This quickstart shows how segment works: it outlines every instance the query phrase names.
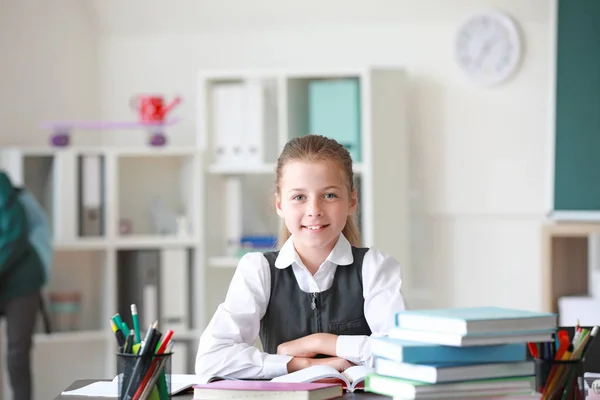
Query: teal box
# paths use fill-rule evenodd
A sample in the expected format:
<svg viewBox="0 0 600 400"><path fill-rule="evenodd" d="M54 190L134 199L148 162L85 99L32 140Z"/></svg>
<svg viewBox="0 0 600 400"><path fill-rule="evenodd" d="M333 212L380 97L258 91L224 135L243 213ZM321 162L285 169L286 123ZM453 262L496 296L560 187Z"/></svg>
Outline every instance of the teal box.
<svg viewBox="0 0 600 400"><path fill-rule="evenodd" d="M334 139L347 148L354 162L361 162L361 148L360 88L358 79L336 79L316 80L309 82L309 133L322 135Z"/></svg>

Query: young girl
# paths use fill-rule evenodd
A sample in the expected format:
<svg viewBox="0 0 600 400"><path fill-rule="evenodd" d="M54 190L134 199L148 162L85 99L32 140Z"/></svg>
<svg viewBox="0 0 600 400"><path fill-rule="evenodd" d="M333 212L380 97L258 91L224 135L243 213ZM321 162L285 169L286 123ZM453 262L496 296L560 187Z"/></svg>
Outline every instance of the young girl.
<svg viewBox="0 0 600 400"><path fill-rule="evenodd" d="M357 194L353 181L352 160L347 150L334 140L319 135L309 135L293 139L286 144L277 162L275 203L278 215L284 220L278 252L248 253L241 259L233 277L225 301L218 308L200 339L195 368L197 376L226 376L245 379L269 379L313 365L326 364L342 371L353 364L372 365L369 335L385 335L393 322L394 313L405 309L401 289L401 271L397 260L373 248L361 248L359 232L353 216L357 208ZM259 336L265 353L253 346Z"/></svg>

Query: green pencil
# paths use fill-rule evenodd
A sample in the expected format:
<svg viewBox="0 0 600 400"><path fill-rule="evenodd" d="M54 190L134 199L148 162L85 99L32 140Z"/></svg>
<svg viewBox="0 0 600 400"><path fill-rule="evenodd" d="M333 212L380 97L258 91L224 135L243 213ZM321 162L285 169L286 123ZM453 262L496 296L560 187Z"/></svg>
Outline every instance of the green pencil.
<svg viewBox="0 0 600 400"><path fill-rule="evenodd" d="M135 336L136 343L141 343L141 338L139 326L139 321L138 317L137 308L135 304L131 304L131 311L133 324L134 328Z"/></svg>

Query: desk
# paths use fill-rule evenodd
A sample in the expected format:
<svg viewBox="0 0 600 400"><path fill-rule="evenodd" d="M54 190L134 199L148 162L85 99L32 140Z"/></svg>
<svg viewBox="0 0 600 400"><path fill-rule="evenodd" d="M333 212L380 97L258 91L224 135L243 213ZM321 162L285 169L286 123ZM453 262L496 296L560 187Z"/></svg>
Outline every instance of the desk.
<svg viewBox="0 0 600 400"><path fill-rule="evenodd" d="M359 400L380 400L391 399L391 397L364 392L358 392L354 393L346 393L341 397L346 400L354 399ZM59 394L54 400L107 400L108 398L104 397L92 398L94 397L74 396L63 396ZM99 380L89 379L91 380L79 380L70 385L66 390L72 390L77 389L97 381ZM173 399L178 400L192 400L193 394L189 393L173 396Z"/></svg>
<svg viewBox="0 0 600 400"><path fill-rule="evenodd" d="M600 223L572 223L552 222L542 225L541 259L542 263L542 285L543 307L544 311L553 312L558 312L557 300L564 296L586 296L588 292L588 237L593 234L600 234Z"/></svg>

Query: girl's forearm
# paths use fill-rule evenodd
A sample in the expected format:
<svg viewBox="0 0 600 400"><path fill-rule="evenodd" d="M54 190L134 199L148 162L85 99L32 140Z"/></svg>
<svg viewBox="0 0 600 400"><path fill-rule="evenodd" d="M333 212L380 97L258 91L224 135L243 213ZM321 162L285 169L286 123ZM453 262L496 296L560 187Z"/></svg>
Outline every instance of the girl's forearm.
<svg viewBox="0 0 600 400"><path fill-rule="evenodd" d="M337 356L336 351L338 335L327 333L318 333L317 336L317 347L316 351L320 354L332 356Z"/></svg>

